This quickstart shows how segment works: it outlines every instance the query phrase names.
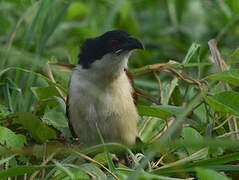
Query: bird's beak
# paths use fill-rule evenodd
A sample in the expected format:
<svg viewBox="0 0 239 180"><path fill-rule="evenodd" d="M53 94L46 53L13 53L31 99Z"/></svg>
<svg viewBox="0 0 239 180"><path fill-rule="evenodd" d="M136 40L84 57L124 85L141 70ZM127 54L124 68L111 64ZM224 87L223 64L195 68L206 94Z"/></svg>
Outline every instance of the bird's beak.
<svg viewBox="0 0 239 180"><path fill-rule="evenodd" d="M125 47L129 50L138 49L140 49L144 50L144 47L140 40L137 39L137 38L130 36L129 35L128 40L127 47Z"/></svg>

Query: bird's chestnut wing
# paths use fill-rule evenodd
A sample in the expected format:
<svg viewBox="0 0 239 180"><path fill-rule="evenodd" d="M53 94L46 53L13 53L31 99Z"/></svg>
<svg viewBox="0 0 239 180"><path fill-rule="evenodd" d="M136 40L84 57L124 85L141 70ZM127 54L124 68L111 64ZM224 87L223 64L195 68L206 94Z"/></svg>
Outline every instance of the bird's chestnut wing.
<svg viewBox="0 0 239 180"><path fill-rule="evenodd" d="M130 72L126 69L125 68L125 72L128 78L133 90L132 95L134 102L135 106L137 103L137 101L138 99L135 87L133 78Z"/></svg>

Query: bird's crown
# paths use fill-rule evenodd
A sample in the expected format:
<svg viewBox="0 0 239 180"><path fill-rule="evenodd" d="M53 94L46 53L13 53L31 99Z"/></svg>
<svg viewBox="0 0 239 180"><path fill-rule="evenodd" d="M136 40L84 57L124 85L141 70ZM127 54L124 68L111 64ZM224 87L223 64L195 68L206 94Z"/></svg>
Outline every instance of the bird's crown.
<svg viewBox="0 0 239 180"><path fill-rule="evenodd" d="M79 64L84 68L90 68L90 66L95 60L99 60L105 55L109 53L115 53L119 55L123 52L126 51L130 51L134 49L142 49L144 48L141 42L137 39L131 36L126 32L121 30L112 30L114 31L109 31L98 37L92 38L87 39L83 44L81 48L81 52L78 57L79 57Z"/></svg>

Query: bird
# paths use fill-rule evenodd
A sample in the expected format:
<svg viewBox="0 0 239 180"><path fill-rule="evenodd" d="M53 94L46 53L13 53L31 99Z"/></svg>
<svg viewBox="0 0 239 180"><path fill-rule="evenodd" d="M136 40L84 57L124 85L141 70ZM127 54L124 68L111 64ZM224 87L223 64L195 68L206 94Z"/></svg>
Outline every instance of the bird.
<svg viewBox="0 0 239 180"><path fill-rule="evenodd" d="M132 79L127 71L128 67L128 61L130 56L135 49L144 49L142 42L125 31L121 30L111 30L97 37L86 39L80 50L78 65L74 68L69 81L67 100L67 114L69 126L73 135L81 145L86 146L96 145L102 143L100 136L103 137L104 142L112 142L121 143L127 145L131 145L135 144L137 133L137 125L139 118L133 95L134 93L134 89L132 85Z"/></svg>

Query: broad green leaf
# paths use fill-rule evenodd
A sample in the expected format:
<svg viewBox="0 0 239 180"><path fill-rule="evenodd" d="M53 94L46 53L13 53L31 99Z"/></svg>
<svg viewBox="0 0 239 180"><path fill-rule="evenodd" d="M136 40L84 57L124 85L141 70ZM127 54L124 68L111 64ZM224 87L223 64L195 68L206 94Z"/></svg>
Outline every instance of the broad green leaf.
<svg viewBox="0 0 239 180"><path fill-rule="evenodd" d="M33 93L40 102L41 100L41 105L49 106L50 107L54 107L59 106L64 115L65 113L66 115L66 105L64 100L60 97L59 98L59 93L57 91L55 87L50 87L51 86L47 87L32 87L31 89Z"/></svg>
<svg viewBox="0 0 239 180"><path fill-rule="evenodd" d="M0 126L0 144L5 145L6 145L7 148L12 148L23 147L25 143L26 145L26 140L25 136L24 136L20 134L16 134L12 131L9 129L5 127Z"/></svg>
<svg viewBox="0 0 239 180"><path fill-rule="evenodd" d="M57 132L51 128L49 127L40 120L39 117L36 116L29 112L22 112L12 115L17 117L14 119L14 123L19 124L21 124L23 129L27 130L33 138L37 141L42 143L49 139L53 139L56 138L57 134Z"/></svg>
<svg viewBox="0 0 239 180"><path fill-rule="evenodd" d="M59 94L56 89L55 87L31 87L31 89L33 93L37 98L39 100L41 100L49 98L56 96L59 96Z"/></svg>
<svg viewBox="0 0 239 180"><path fill-rule="evenodd" d="M190 127L187 127L183 128L183 129L181 133L182 141L186 141L192 139L194 139L195 141L199 141L198 142L203 140L203 138L199 133L199 132L194 129ZM185 146L185 147L187 150L189 154L190 155L191 155L196 152L203 148L204 147L195 147Z"/></svg>
<svg viewBox="0 0 239 180"><path fill-rule="evenodd" d="M197 177L201 180L207 180L205 179L212 180L230 180L230 178L228 178L225 176L213 170L209 169L199 168L195 168L197 175Z"/></svg>
<svg viewBox="0 0 239 180"><path fill-rule="evenodd" d="M207 96L206 95L205 99L210 106L216 111L220 112L229 113L233 115L239 115L239 100L238 102L239 97L239 93L238 93L234 91L224 91L226 92L219 93L211 97Z"/></svg>
<svg viewBox="0 0 239 180"><path fill-rule="evenodd" d="M65 136L70 137L71 137L71 133L68 126L68 122L65 115L61 112L57 111L56 108L52 108L54 109L46 110L46 111L42 119L43 119L43 121L47 122L47 124L51 125L58 130L64 134Z"/></svg>
<svg viewBox="0 0 239 180"><path fill-rule="evenodd" d="M41 103L41 108L44 109L43 107L47 107L45 106L51 107L55 107L60 105L60 107L62 107L61 104L62 105L60 101L58 100L60 99L59 94L56 89L55 87L50 87L50 86L48 87L31 87L31 89L33 93L36 97ZM65 105L63 108L63 112L65 112Z"/></svg>
<svg viewBox="0 0 239 180"><path fill-rule="evenodd" d="M237 69L233 69L231 70L222 72L211 75L205 78L205 79L210 80L214 80L221 81L227 83L228 83L235 86L239 86L239 70Z"/></svg>
<svg viewBox="0 0 239 180"><path fill-rule="evenodd" d="M140 105L138 107L137 105L139 115L142 116L148 116L157 117L162 119L167 120L167 118L171 115L173 115L169 112L161 109L157 107L144 106Z"/></svg>

